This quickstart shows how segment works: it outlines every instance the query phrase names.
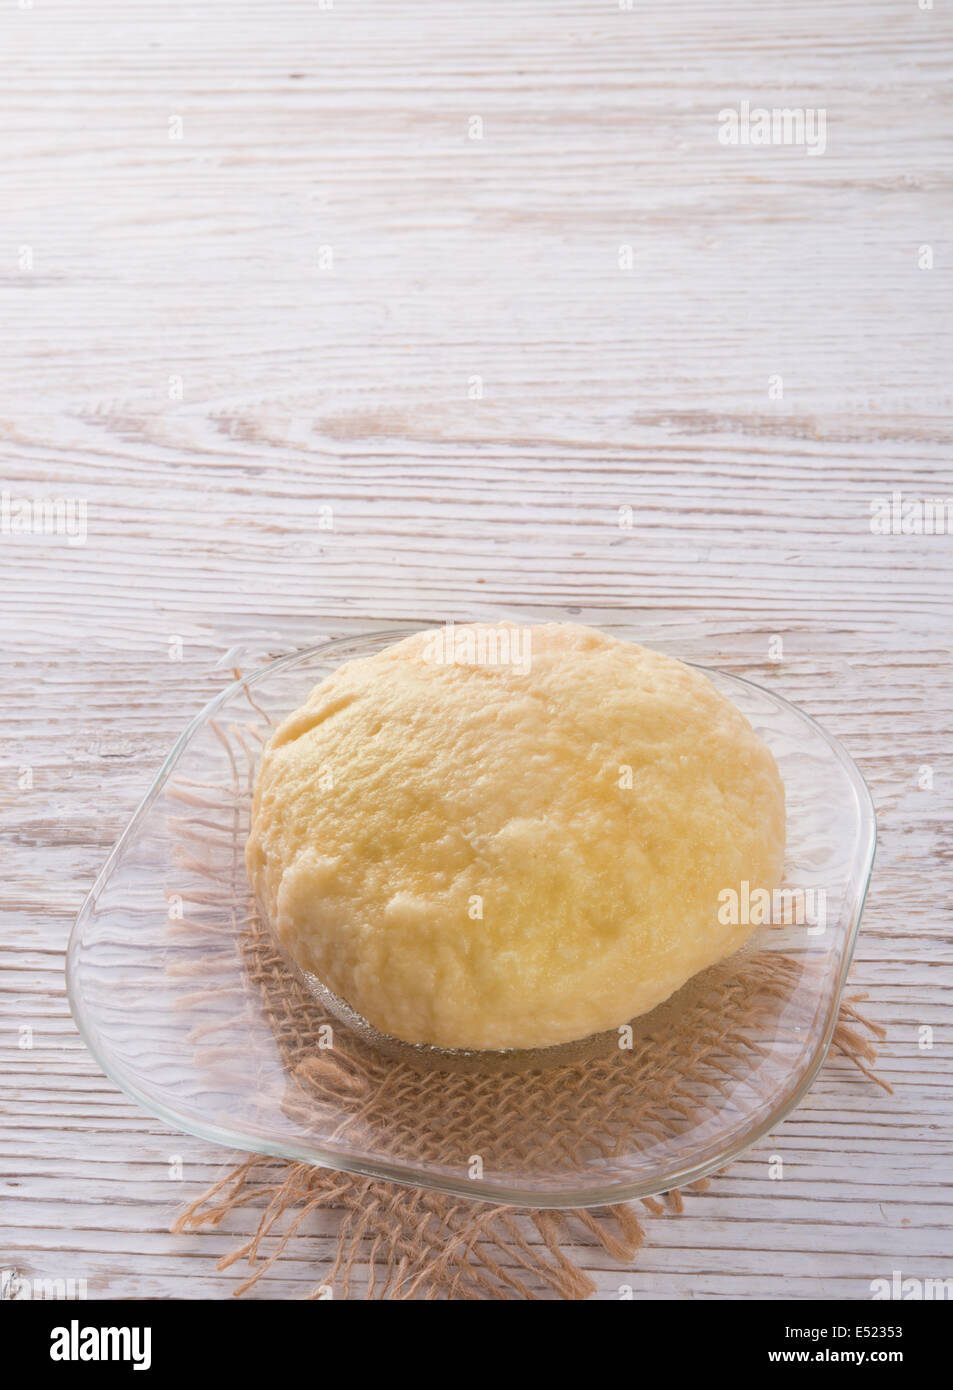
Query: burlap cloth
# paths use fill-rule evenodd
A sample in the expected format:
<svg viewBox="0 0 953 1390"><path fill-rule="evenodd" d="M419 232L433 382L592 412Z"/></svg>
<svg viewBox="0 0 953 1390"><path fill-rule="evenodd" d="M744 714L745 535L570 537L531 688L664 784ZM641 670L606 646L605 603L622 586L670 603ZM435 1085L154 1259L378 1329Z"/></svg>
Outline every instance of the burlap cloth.
<svg viewBox="0 0 953 1390"><path fill-rule="evenodd" d="M290 1081L280 1106L306 1129L311 1119L326 1135L328 1115L334 1115L338 1140L349 1126L384 1137L402 1164L461 1166L461 1156L479 1153L487 1171L506 1171L517 1161L528 1172L577 1172L580 1161L594 1155L610 1174L613 1160L634 1145L677 1137L716 1114L734 1081L757 1087L762 1028L794 994L812 959L767 950L741 956L705 974L705 987L681 1005L675 1030L656 1014L628 1051L612 1050L554 1070L502 1075L425 1071L382 1053L338 1023L294 974L247 894L236 842L223 859L211 847L238 834L235 807L251 790L231 750L236 733L253 765L247 738L232 725L230 737L216 730L228 750L233 775L228 789L180 782L170 790L192 813L177 823L189 862L207 884L193 896L207 908L210 883L246 904L234 932L247 990L254 994L282 1056ZM368 1271L364 1297L384 1299L586 1299L596 1288L574 1260L595 1240L619 1263L628 1263L645 1240L644 1217L682 1212L684 1196L707 1188L706 1180L628 1205L566 1210L507 1207L268 1156L250 1155L179 1215L172 1228L177 1233L216 1225L243 1207L258 1209L253 1234L218 1264L221 1269L246 1259L250 1274L234 1291L240 1295L259 1281L318 1206L338 1212L336 1256L329 1267L316 1268L313 1298L349 1297L356 1267ZM841 1002L831 1051L849 1059L870 1081L889 1089L871 1070L875 1049L861 1030L884 1037L856 1008L860 995ZM328 1024L334 1029L334 1048L326 1047Z"/></svg>

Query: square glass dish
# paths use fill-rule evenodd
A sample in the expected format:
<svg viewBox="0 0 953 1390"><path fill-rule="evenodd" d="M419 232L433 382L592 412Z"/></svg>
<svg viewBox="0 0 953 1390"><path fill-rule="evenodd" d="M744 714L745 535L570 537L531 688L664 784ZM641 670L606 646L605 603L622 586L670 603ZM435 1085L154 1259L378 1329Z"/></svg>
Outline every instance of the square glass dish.
<svg viewBox="0 0 953 1390"><path fill-rule="evenodd" d="M806 1093L830 1046L873 861L876 822L869 792L852 759L815 721L778 695L737 676L703 667L718 688L741 709L773 750L787 789L788 837L783 896L741 952L698 976L658 1009L618 1031L536 1053L450 1055L388 1043L297 970L276 946L251 897L243 863L252 793L262 743L277 724L339 663L376 653L417 626L331 640L275 661L224 689L186 728L107 861L77 919L68 947L67 978L71 1010L85 1042L107 1075L149 1112L177 1128L243 1150L271 1154L499 1203L544 1207L596 1206L668 1191L715 1171L778 1125ZM654 645L641 629L614 627L615 634Z"/></svg>

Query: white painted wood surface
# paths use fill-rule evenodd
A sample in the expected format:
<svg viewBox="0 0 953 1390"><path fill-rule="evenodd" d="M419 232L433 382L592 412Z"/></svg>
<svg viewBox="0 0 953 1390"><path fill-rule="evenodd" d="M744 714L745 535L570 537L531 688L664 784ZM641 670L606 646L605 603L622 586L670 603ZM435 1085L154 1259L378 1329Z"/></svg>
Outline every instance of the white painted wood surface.
<svg viewBox="0 0 953 1390"><path fill-rule="evenodd" d="M638 1L566 0L436 5L431 0L107 5L23 0L0 13L3 209L0 225L0 481L13 502L75 497L88 506L86 545L47 535L0 534L4 739L0 783L4 867L0 1261L33 1277L86 1279L90 1296L226 1296L243 1274L213 1267L245 1227L173 1238L168 1221L231 1156L148 1118L101 1075L75 1035L61 974L69 925L106 854L187 718L241 665L336 632L403 620L583 609L598 620L659 608L717 642L723 664L776 684L842 738L868 776L879 811L880 850L852 980L888 1032L880 1068L897 1089L890 1098L834 1060L797 1113L677 1217L648 1218L649 1245L626 1270L578 1239L605 1299L629 1283L640 1297L865 1297L877 1276L951 1277L951 1048L951 537L871 534L870 499L900 489L907 498L951 497L951 6L910 0ZM826 109L828 149L721 147L717 112L741 102ZM258 1295L299 1296L322 1279L334 1218L320 1216L287 1251ZM768 661L770 635L784 636L784 662ZM767 1177L773 1153L784 1157L784 1180Z"/></svg>

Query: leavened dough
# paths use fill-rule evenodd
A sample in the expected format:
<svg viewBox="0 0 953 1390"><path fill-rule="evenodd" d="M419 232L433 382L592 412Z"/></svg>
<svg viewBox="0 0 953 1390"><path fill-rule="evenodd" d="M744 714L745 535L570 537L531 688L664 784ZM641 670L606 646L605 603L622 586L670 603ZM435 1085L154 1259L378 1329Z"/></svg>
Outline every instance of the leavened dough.
<svg viewBox="0 0 953 1390"><path fill-rule="evenodd" d="M246 855L249 880L277 936L295 960L384 1034L448 1048L539 1048L616 1027L660 1004L694 974L740 947L753 928L719 922L718 895L722 889L776 888L781 878L785 831L784 790L772 753L742 715L703 674L671 658L579 625L555 624L529 628L530 661L463 665L447 657L468 650L459 627L452 647L427 631L334 671L278 729L263 752ZM486 643L472 654L495 655Z"/></svg>

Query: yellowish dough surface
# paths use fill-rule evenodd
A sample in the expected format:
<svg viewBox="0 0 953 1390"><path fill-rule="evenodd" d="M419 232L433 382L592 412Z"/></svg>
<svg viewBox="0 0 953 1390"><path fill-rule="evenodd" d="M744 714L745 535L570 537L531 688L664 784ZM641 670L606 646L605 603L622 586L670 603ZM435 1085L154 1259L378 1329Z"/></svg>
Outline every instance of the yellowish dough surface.
<svg viewBox="0 0 953 1390"><path fill-rule="evenodd" d="M740 948L753 927L719 922L719 892L779 886L785 843L784 790L773 756L742 714L699 672L670 657L578 625L556 624L509 630L510 659L476 628L418 633L377 655L341 666L279 727L263 753L246 856L249 880L275 932L292 956L381 1031L407 1041L476 1049L530 1048L577 1039L620 1025L660 1004L694 974Z"/></svg>

